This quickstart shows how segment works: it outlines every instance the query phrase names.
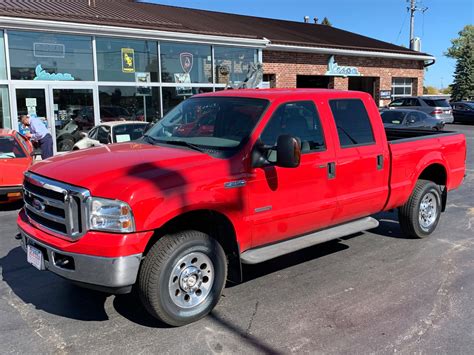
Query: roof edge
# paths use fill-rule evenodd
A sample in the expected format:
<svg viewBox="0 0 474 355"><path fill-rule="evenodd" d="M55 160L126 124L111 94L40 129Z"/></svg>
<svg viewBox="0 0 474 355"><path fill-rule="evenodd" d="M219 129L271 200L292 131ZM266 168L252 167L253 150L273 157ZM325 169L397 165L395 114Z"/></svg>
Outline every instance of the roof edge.
<svg viewBox="0 0 474 355"><path fill-rule="evenodd" d="M264 48L270 41L266 39L224 36L200 34L181 32L157 30L134 28L117 26L89 24L48 20L22 18L16 17L0 16L0 22L3 28L9 29L34 31L57 32L73 34L94 35L104 35L118 37L164 40L179 42L186 42L190 41L209 44L232 45L259 48Z"/></svg>
<svg viewBox="0 0 474 355"><path fill-rule="evenodd" d="M308 46L304 46L286 45L269 43L265 48L266 50L308 53L342 55L353 56L372 57L413 60L436 60L434 56L423 54L408 54L392 52L378 51L357 50L338 48L332 48Z"/></svg>

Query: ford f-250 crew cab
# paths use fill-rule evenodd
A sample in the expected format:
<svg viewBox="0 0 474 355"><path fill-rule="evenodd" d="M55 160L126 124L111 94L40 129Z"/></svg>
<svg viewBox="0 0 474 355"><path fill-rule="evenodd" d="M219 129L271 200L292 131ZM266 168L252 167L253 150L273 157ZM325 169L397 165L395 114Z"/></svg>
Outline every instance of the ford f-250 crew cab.
<svg viewBox="0 0 474 355"><path fill-rule="evenodd" d="M349 91L276 89L272 90L234 90L194 96L174 108L139 141L100 147L55 157L36 164L25 174L24 187L25 206L18 218L21 240L29 262L40 269L46 269L84 286L115 293L129 292L134 284L144 305L152 315L171 325L183 325L207 315L218 302L226 280L241 281L241 263L255 264L319 243L375 227L379 224L370 215L399 207L399 219L403 232L410 236L424 238L433 232L446 205L447 193L461 184L465 173L466 145L464 136L453 132L385 131L376 105L369 94Z"/></svg>

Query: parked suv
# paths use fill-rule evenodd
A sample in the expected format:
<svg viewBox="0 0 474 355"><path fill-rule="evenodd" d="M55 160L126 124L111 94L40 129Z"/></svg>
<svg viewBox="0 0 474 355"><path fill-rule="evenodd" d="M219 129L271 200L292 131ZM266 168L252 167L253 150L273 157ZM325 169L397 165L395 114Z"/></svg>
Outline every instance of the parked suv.
<svg viewBox="0 0 474 355"><path fill-rule="evenodd" d="M454 119L453 118L452 109L447 100L443 98L436 97L420 96L412 97L406 97L395 99L387 106L391 109L403 108L404 109L411 109L421 111L426 113L437 119L441 120L446 123L452 123Z"/></svg>

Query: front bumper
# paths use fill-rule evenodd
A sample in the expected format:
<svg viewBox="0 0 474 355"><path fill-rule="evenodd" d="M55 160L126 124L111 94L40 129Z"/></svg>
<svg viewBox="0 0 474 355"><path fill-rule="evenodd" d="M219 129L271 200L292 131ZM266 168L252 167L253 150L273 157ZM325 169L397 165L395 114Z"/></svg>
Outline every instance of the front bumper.
<svg viewBox="0 0 474 355"><path fill-rule="evenodd" d="M139 268L142 258L142 254L138 254L120 257L103 257L66 252L59 250L37 240L20 229L22 249L26 251L28 245L32 245L41 251L43 255L45 269L46 269L64 278L80 283L84 286L114 292L114 289L123 289L134 284L136 281ZM64 265L65 259L69 261Z"/></svg>
<svg viewBox="0 0 474 355"><path fill-rule="evenodd" d="M16 185L18 186L14 186L0 187L0 203L6 203L11 202L22 199L22 185Z"/></svg>

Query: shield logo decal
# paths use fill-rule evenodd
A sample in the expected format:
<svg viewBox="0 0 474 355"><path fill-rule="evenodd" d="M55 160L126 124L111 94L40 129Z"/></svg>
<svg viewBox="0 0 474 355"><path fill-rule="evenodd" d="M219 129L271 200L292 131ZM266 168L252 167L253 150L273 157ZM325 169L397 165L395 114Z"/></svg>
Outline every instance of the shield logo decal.
<svg viewBox="0 0 474 355"><path fill-rule="evenodd" d="M189 73L192 69L193 65L193 54L185 52L186 53L180 53L180 61L182 68L185 73Z"/></svg>

